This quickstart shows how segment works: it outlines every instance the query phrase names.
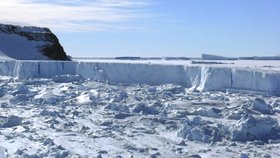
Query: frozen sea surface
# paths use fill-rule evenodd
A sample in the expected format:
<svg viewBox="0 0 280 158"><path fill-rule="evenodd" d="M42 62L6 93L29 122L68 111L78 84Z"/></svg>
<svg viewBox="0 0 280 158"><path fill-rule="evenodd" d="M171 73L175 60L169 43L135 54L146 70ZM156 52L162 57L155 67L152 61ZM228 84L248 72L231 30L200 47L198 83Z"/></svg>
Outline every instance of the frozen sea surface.
<svg viewBox="0 0 280 158"><path fill-rule="evenodd" d="M274 95L250 93L239 91L228 91L224 92L216 91L204 92L191 90L182 85L172 84L149 85L145 84L97 82L89 80L82 80L76 77L66 80L64 76L57 76L51 79L17 79L13 77L7 77L1 76L0 81L0 157L24 157L28 158L41 157L55 157L59 158L70 157L114 157L118 158L125 157L149 157L153 158L160 157L166 158L175 157L238 157L280 157L280 130L279 126L280 116L280 98Z"/></svg>

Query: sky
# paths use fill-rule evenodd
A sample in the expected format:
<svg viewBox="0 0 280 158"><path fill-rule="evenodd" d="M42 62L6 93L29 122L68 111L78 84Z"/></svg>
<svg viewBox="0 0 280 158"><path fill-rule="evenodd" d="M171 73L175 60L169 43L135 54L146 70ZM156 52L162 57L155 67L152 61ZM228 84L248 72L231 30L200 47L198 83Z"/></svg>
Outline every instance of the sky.
<svg viewBox="0 0 280 158"><path fill-rule="evenodd" d="M0 0L0 23L14 24L19 25L30 25L44 27L48 27L57 35L67 54L76 57L105 57L128 56L155 57L166 57L170 56L181 57L199 57L202 53L226 56L257 56L280 55L280 0Z"/></svg>

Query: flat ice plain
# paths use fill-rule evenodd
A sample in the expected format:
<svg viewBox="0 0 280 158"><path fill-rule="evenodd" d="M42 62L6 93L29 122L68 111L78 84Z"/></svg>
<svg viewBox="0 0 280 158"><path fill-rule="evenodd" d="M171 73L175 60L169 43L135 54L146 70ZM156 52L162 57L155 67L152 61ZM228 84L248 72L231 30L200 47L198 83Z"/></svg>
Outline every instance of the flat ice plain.
<svg viewBox="0 0 280 158"><path fill-rule="evenodd" d="M117 60L99 60L64 62L25 61L3 60L0 64L0 157L55 157L59 158L70 157L153 157L190 157L194 158L205 157L235 157L239 158L254 157L280 157L280 130L279 126L280 116L280 62L276 61L213 61L203 61L204 63L185 61L145 60L141 61Z"/></svg>

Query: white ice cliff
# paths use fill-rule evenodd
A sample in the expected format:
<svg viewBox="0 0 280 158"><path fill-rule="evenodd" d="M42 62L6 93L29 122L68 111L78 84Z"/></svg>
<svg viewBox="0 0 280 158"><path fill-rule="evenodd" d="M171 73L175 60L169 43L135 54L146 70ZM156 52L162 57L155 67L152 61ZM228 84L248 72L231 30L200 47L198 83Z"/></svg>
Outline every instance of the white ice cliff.
<svg viewBox="0 0 280 158"><path fill-rule="evenodd" d="M280 96L280 72L275 70L265 70L253 68L227 67L204 65L174 65L152 64L128 63L91 62L79 62L47 61L4 61L0 61L0 75L5 76L11 76L24 79L37 78L52 78L63 75L72 75L75 81L79 75L83 79L88 79L100 81L106 81L116 83L134 83L156 85L167 83L182 85L192 90L207 91L217 91L236 90L255 91Z"/></svg>

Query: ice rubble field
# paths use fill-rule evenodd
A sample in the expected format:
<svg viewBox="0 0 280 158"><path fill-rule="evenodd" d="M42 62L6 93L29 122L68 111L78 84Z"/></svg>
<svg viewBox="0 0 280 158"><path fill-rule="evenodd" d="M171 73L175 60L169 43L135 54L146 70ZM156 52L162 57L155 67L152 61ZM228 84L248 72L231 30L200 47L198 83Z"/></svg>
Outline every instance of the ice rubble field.
<svg viewBox="0 0 280 158"><path fill-rule="evenodd" d="M25 157L29 158L44 157L55 157L59 158L70 157L153 157L191 157L195 158L202 157L280 157L280 130L279 126L280 100L279 95L280 83L280 72L266 63L263 68L237 66L193 65L175 64L112 62L74 62L0 61L0 157Z"/></svg>

